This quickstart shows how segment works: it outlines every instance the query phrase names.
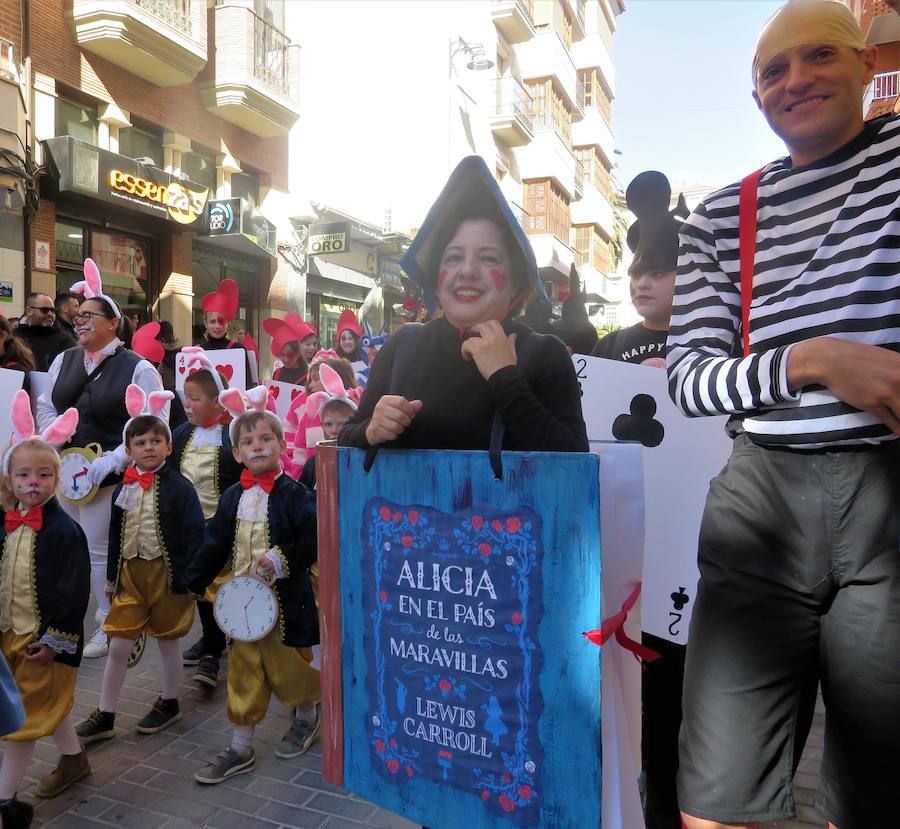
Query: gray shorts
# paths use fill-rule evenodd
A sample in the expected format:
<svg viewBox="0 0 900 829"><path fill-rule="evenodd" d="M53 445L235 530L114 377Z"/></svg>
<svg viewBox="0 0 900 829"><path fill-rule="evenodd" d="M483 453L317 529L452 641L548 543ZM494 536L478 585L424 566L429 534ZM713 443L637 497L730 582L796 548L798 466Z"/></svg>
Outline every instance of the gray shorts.
<svg viewBox="0 0 900 829"><path fill-rule="evenodd" d="M896 829L900 824L900 503L899 442L863 450L810 453L762 448L740 435L726 468L711 483L699 539L700 580L687 651L678 779L679 807L689 815L729 823L781 820L795 816L792 782L812 720L817 684L821 682L826 711L825 746L816 807L840 829Z"/></svg>

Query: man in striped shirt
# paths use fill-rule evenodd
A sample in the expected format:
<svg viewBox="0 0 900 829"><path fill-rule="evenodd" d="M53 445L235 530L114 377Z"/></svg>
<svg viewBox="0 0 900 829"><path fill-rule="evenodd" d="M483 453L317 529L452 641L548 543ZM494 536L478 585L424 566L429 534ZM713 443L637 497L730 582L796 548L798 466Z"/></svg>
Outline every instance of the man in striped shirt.
<svg viewBox="0 0 900 829"><path fill-rule="evenodd" d="M836 829L883 829L900 826L900 551L898 547L900 378L900 115L863 122L862 100L876 62L847 6L829 0L796 0L776 12L759 37L753 64L754 99L790 154L761 170L755 203L750 198L739 217L739 184L716 192L695 210L682 229L676 292L666 360L673 400L690 416L730 413L736 437L732 458L711 485L699 541L700 582L688 649L680 746L679 803L688 829L748 826L795 816L792 781L810 725L819 681L826 706L826 735L817 805ZM750 238L752 291L741 290L739 224L756 219ZM742 329L742 299L749 304L748 339Z"/></svg>

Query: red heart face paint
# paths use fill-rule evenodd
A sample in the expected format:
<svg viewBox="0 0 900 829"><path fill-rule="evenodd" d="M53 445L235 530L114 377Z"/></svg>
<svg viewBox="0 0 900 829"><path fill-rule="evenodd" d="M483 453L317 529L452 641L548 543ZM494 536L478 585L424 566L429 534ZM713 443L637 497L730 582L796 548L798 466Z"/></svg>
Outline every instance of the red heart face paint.
<svg viewBox="0 0 900 829"><path fill-rule="evenodd" d="M446 269L442 269L439 273L437 287L438 292L441 291L446 280L448 273Z"/></svg>
<svg viewBox="0 0 900 829"><path fill-rule="evenodd" d="M509 276L496 268L489 269L489 275L492 279L497 290L502 291L506 290L509 284Z"/></svg>

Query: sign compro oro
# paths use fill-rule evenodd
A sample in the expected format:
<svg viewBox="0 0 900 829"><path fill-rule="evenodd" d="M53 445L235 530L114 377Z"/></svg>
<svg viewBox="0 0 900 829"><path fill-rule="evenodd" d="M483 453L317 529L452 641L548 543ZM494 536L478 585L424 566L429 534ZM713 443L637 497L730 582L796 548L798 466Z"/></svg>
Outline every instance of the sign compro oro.
<svg viewBox="0 0 900 829"><path fill-rule="evenodd" d="M347 221L311 225L307 242L307 254L325 254L344 253L348 251L350 231L350 226Z"/></svg>

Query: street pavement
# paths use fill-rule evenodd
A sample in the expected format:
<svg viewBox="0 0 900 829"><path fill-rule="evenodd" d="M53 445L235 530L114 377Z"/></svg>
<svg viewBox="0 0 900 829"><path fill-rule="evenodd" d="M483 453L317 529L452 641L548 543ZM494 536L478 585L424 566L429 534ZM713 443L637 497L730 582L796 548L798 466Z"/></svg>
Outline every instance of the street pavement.
<svg viewBox="0 0 900 829"><path fill-rule="evenodd" d="M225 715L225 665L223 661L220 685L214 692L206 692L189 678L194 669L186 667L181 692L182 720L162 733L146 736L137 734L133 728L159 694L161 670L155 643L150 642L142 662L127 673L116 721L118 737L88 748L93 774L55 799L39 802L32 794L34 781L51 771L58 757L51 739L40 740L20 797L36 803L34 826L61 829L95 829L112 826L134 829L185 829L199 826L226 829L419 829L417 825L325 783L321 777L321 751L318 743L303 757L286 761L274 758L274 751L290 721L290 711L273 699L267 718L256 732L257 769L216 786L201 786L191 776L230 742L230 726ZM822 745L822 712L820 707L797 778L798 820L777 824L778 829L821 829L826 825L811 806ZM104 659L85 659L80 668L74 713L80 721L98 705ZM200 633L197 623L185 643L192 643ZM439 827L443 829L465 829L469 827Z"/></svg>

